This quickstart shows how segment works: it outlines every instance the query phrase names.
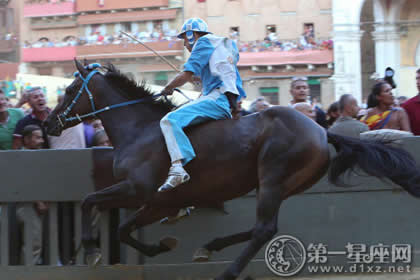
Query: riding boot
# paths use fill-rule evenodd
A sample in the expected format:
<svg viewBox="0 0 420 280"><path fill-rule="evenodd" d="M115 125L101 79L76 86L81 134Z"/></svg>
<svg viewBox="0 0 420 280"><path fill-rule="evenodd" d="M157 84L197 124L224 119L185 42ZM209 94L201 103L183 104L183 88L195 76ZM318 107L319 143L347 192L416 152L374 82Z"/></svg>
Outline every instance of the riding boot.
<svg viewBox="0 0 420 280"><path fill-rule="evenodd" d="M170 168L167 180L165 182L158 190L160 192L172 189L181 184L187 182L190 178L189 174L186 172L182 166L183 165L178 164L176 165L172 165Z"/></svg>

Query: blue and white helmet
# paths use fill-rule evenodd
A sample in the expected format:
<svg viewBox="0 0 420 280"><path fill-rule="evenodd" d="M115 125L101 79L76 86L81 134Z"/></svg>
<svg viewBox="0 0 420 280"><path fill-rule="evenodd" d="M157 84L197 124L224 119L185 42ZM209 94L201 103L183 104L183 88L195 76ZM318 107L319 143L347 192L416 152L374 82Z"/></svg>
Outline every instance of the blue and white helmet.
<svg viewBox="0 0 420 280"><path fill-rule="evenodd" d="M181 32L176 36L182 40L184 32L186 34L188 41L191 46L193 46L195 42L195 39L193 33L195 31L197 32L210 33L208 30L208 26L205 21L199 18L191 18L187 20L186 20L181 29Z"/></svg>

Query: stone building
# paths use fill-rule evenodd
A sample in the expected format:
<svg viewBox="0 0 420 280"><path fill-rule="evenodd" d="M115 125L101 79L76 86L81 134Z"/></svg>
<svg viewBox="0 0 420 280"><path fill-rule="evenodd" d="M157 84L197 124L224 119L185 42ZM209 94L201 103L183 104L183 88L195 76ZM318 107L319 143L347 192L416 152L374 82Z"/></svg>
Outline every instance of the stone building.
<svg viewBox="0 0 420 280"><path fill-rule="evenodd" d="M331 44L330 38L332 29L332 11L331 0L298 0L294 1L258 0L184 0L184 18L199 17L207 21L210 30L218 35L229 36L236 39L241 52L241 58L239 62L239 68L249 100L254 99L262 94L273 104L287 105L290 100L289 90L292 76L308 76L311 89L312 97L317 97L326 107L335 98L333 84L330 78L333 74L333 55L332 46L322 45L324 43ZM307 31L316 45L307 47L301 45ZM261 46L265 50L249 47L253 45ZM266 48L264 44L272 45Z"/></svg>
<svg viewBox="0 0 420 280"><path fill-rule="evenodd" d="M19 1L0 0L0 71L0 79L15 79L16 75L18 71L19 53L19 27L20 23L19 20L20 16L19 12L20 10L19 5L20 5Z"/></svg>
<svg viewBox="0 0 420 280"><path fill-rule="evenodd" d="M349 93L354 94L360 101L366 98L374 81L370 77L376 72L380 77L384 76L385 68L392 67L395 71L394 80L398 87L393 91L397 95L413 96L417 94L415 79L415 72L420 66L420 3L416 0L359 0L349 1L333 0L333 28L335 72L333 77L335 84L335 94L337 99L343 94Z"/></svg>
<svg viewBox="0 0 420 280"><path fill-rule="evenodd" d="M138 79L145 79L154 84L165 84L176 72L142 45L134 42L119 33L124 31L139 38L147 45L158 52L178 67L183 59L183 46L181 42L172 39L177 29L183 21L182 5L176 2L167 0L47 0L36 1L25 0L23 11L23 23L21 27L22 60L24 64L23 73L70 77L75 70L73 61L74 57L104 64L111 62L123 71Z"/></svg>

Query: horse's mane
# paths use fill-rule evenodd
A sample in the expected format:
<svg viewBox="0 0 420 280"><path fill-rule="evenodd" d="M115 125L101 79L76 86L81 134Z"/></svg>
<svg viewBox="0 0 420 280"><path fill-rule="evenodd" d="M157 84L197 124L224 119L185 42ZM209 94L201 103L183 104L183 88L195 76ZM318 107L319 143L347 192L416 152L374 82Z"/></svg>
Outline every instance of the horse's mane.
<svg viewBox="0 0 420 280"><path fill-rule="evenodd" d="M155 94L147 87L145 79L140 83L138 83L134 80L130 78L115 67L113 64L109 63L106 67L104 67L107 71L104 76L109 83L116 88L118 93L122 96L130 100L134 100L138 99L147 98L152 96ZM176 107L169 99L163 98L150 98L150 102L146 103L157 105L163 109L169 111Z"/></svg>

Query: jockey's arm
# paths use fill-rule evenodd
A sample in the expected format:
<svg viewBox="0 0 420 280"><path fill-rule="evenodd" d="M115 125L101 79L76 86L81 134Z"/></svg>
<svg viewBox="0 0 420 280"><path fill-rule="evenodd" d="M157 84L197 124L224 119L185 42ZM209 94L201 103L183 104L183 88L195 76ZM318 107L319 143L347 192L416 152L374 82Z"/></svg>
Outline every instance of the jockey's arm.
<svg viewBox="0 0 420 280"><path fill-rule="evenodd" d="M161 93L166 95L170 95L174 92L173 91L175 88L183 86L185 83L190 82L192 81L193 73L189 71L183 71L176 75L174 79L169 83L168 83L162 91Z"/></svg>

